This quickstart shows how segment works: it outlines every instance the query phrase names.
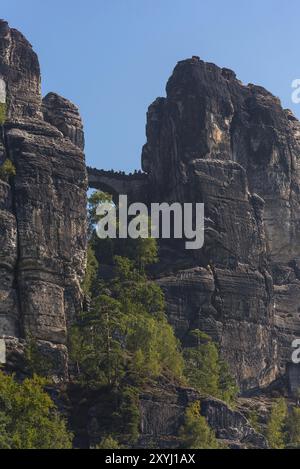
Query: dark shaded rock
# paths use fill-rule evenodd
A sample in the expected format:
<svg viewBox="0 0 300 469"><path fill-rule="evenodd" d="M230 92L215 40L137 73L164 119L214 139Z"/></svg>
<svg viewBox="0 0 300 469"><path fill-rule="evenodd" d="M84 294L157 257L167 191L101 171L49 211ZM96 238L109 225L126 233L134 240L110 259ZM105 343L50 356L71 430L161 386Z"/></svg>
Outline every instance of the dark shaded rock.
<svg viewBox="0 0 300 469"><path fill-rule="evenodd" d="M38 355L38 359L41 367L39 371L42 375L51 376L52 381L55 385L68 379L68 353L67 348L63 345L45 341L37 340L35 343L35 349ZM31 367L32 365L28 359L26 352L28 349L28 341L14 337L5 336L6 358L6 362L5 367L6 371L16 373L17 377L22 379L31 375L32 371Z"/></svg>
<svg viewBox="0 0 300 469"><path fill-rule="evenodd" d="M141 172L137 172L133 174L126 174L123 172L106 171L88 167L88 183L90 188L104 191L113 195L117 202L118 202L117 198L119 194L126 194L130 201L141 201L147 203L149 199L148 188L148 178L146 174Z"/></svg>
<svg viewBox="0 0 300 469"><path fill-rule="evenodd" d="M243 390L269 385L281 373L285 373L286 364L291 360L291 340L299 334L299 289L300 183L300 124L290 111L282 109L279 99L263 88L252 84L244 86L232 71L201 60L195 56L177 64L167 84L165 98L157 98L147 111L147 140L142 153L142 167L147 175L147 192L149 202L204 202L206 222L204 248L194 252L184 250L183 242L161 242L160 264L155 270L155 275L166 294L169 318L180 338L186 343L189 330L198 326L219 342L223 356L228 360ZM116 192L132 192L134 181L127 187L124 179L122 184L112 179L108 185ZM94 187L95 170L90 171L90 184ZM105 184L104 175L99 171L98 184Z"/></svg>
<svg viewBox="0 0 300 469"><path fill-rule="evenodd" d="M217 399L203 397L193 389L189 388L179 387L164 383L165 384L141 394L140 398L141 420L141 436L138 444L143 447L147 447L151 441L154 447L163 448L176 448L180 447L180 441L178 434L180 428L184 422L184 416L187 406L192 403L199 400L201 403L201 412L206 418L210 426L215 432L217 438L222 442L233 448L267 448L267 443L264 437L253 429L247 419L239 412L233 410L223 402Z"/></svg>
<svg viewBox="0 0 300 469"><path fill-rule="evenodd" d="M39 62L36 54L27 40L19 31L9 28L6 21L0 20L0 76L5 80L8 91L9 99L7 103L9 117L15 120L19 118L42 118L41 107L41 94L40 87L41 83Z"/></svg>
<svg viewBox="0 0 300 469"><path fill-rule="evenodd" d="M81 120L78 109L74 104L58 95L55 93L49 93L43 100L43 104L42 108L45 121L46 121L60 130L64 136L69 138L75 145L82 149L84 148L84 137L82 121Z"/></svg>
<svg viewBox="0 0 300 469"><path fill-rule="evenodd" d="M298 301L299 297L298 280L287 266L297 262L300 253L298 240L300 233L299 123L290 111L283 110L278 99L261 87L253 85L244 86L232 72L199 60L190 59L178 63L167 85L167 97L157 99L149 108L147 118L147 141L142 154L143 168L149 175L151 197L157 201L204 201L208 220L205 245L198 257L198 265L211 270L214 287L203 295L206 283L187 286L178 279L176 289L162 278L160 282L166 291L170 319L182 337L190 327L199 326L219 341L223 354L229 361L243 389L266 385L276 377L279 370L284 374L286 363L290 360L292 338L299 333ZM276 286L280 276L274 274L278 267L291 272ZM275 292L272 287L274 276Z"/></svg>
<svg viewBox="0 0 300 469"><path fill-rule="evenodd" d="M51 93L45 98L43 106L40 90L40 75L38 59L27 40L17 31L10 29L3 20L0 24L0 76L5 81L7 93L7 119L1 131L2 159L10 158L16 168L16 176L11 178L8 185L0 180L0 274L1 278L0 335L12 336L25 338L29 336L39 341L46 355L57 354L57 360L65 364L58 366L58 374L66 376L66 349L67 325L81 309L83 300L80 285L84 274L86 254L86 199L87 177L83 151L83 134L81 120L76 107L66 100Z"/></svg>
<svg viewBox="0 0 300 469"><path fill-rule="evenodd" d="M225 403L217 399L201 396L196 390L174 384L165 379L160 379L155 383L149 384L140 391L139 400L140 423L138 440L133 446L135 448L160 448L171 449L182 448L179 432L184 422L184 418L187 407L195 401L201 401L201 412L221 443L225 444L230 448L267 448L267 443L264 437L253 429L246 417L240 412L232 409ZM112 416L116 414L117 395L112 392L108 393L104 387L98 390L86 389L70 385L67 394L70 400L69 411L69 421L75 436L75 446L82 448L96 447L107 432L111 424ZM114 432L118 433L119 439L127 446L133 447L126 439L129 435L124 435L121 428L114 428Z"/></svg>

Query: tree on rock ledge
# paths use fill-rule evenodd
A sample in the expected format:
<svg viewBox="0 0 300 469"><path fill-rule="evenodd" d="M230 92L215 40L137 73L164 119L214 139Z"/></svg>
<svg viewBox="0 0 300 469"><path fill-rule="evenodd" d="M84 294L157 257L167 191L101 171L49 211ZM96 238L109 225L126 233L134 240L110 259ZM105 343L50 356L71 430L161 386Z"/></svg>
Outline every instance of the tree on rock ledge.
<svg viewBox="0 0 300 469"><path fill-rule="evenodd" d="M57 412L55 406L49 395L44 390L45 381L35 375L32 379L26 379L21 383L17 382L13 376L7 375L0 371L0 449L72 449L72 434L68 432L64 419Z"/></svg>

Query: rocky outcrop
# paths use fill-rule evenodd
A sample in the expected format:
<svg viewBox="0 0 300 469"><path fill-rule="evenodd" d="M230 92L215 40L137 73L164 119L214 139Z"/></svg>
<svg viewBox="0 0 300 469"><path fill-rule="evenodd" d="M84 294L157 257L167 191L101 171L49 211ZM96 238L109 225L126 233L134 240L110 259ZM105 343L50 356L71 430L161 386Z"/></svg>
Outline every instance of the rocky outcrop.
<svg viewBox="0 0 300 469"><path fill-rule="evenodd" d="M279 99L261 87L250 84L245 86L236 77L234 72L203 61L195 57L178 63L167 85L167 96L156 100L149 108L147 118L147 141L142 154L143 169L148 173L152 196L155 200L204 202L207 221L205 246L192 260L181 254L185 263L185 269L176 270L158 280L166 293L170 320L183 338L189 329L199 327L217 339L220 344L223 356L229 361L243 390L268 384L280 373L285 372L287 362L291 360L291 345L293 337L299 335L299 264L300 171L299 123L290 111L282 109Z"/></svg>
<svg viewBox="0 0 300 469"><path fill-rule="evenodd" d="M157 202L205 202L205 247L196 251L187 251L179 239L160 242L160 263L152 273L165 292L169 319L184 344L189 343L189 331L198 327L208 333L219 343L222 355L229 363L243 391L266 386L283 373L290 359L292 339L300 334L299 311L300 282L299 247L300 213L300 124L290 111L283 110L278 98L259 86L242 84L232 71L192 58L178 63L167 84L166 97L157 99L149 108L147 118L147 140L142 153L143 172L130 175L89 168L89 187L130 195L130 201ZM16 175L0 182L0 335L15 338L33 337L40 342L65 348L68 324L82 307L80 282L84 273L86 244L86 192L88 181L83 152L84 140L82 123L77 108L70 102L52 92L41 100L39 60L27 40L20 33L0 21L0 67L1 95L6 92L7 118L0 135L0 163L9 158L16 167Z"/></svg>
<svg viewBox="0 0 300 469"><path fill-rule="evenodd" d="M190 330L198 327L210 334L220 345L223 357L230 363L242 390L266 386L284 372L291 357L291 340L300 333L299 317L300 279L299 271L300 199L300 157L299 122L290 111L282 109L279 99L260 86L242 84L232 71L193 57L177 64L166 88L166 98L157 98L149 108L147 116L147 140L142 153L142 167L148 178L146 192L149 202L204 202L206 220L205 243L202 249L194 252L186 251L183 244L176 240L160 242L160 263L154 274L166 295L168 315L178 335L184 343L188 343Z"/></svg>
<svg viewBox="0 0 300 469"><path fill-rule="evenodd" d="M54 93L49 93L44 97L42 107L44 120L61 131L64 136L69 139L78 147L83 150L84 148L84 135L82 122L76 106L66 99Z"/></svg>
<svg viewBox="0 0 300 469"><path fill-rule="evenodd" d="M220 443L232 449L248 449L252 448L265 449L268 445L264 436L254 430L249 421L240 411L231 409L226 403L214 398L203 396L193 389L174 384L165 379L161 378L142 387L139 393L137 411L139 413L138 440L129 442L129 435L124 433L124 425L121 421L115 420L114 432L127 447L142 448L154 448L171 449L182 448L182 442L180 436L180 430L184 423L186 408L195 401L200 402L201 412L214 432ZM65 404L66 412L75 435L75 446L81 448L96 447L104 436L111 431L112 415L116 415L116 404L120 398L113 394L109 397L104 389L91 390L70 386L67 392L68 400ZM129 418L130 413L127 413L125 418Z"/></svg>
<svg viewBox="0 0 300 469"><path fill-rule="evenodd" d="M40 73L38 59L27 40L18 31L9 28L6 22L0 21L0 76L6 85L6 97L7 117L1 133L1 160L10 159L16 168L16 175L0 182L0 275L1 279L0 326L0 335L22 338L33 337L51 351L56 345L59 354L64 354L68 323L81 308L82 298L80 283L84 273L86 250L86 199L87 177L83 151L83 137L82 124L77 108L66 100L51 93L42 101L40 86Z"/></svg>
<svg viewBox="0 0 300 469"><path fill-rule="evenodd" d="M196 401L200 401L201 410L201 414L206 417L208 423L215 433L218 440L230 448L238 449L249 448L253 448L262 449L267 448L267 443L264 437L253 429L247 419L240 412L233 410L223 402L217 399L202 396L193 389L174 386L164 383L164 386L160 386L147 392L141 394L140 399L141 421L141 436L139 442L140 446L149 447L152 443L155 447L164 448L176 448L180 447L179 431L184 422L184 417L187 406Z"/></svg>

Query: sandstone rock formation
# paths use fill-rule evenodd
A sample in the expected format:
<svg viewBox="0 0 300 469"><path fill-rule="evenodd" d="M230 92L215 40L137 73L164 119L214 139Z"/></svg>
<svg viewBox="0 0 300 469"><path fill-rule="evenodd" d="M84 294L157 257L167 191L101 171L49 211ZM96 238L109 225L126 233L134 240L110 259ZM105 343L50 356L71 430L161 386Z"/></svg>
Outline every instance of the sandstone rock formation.
<svg viewBox="0 0 300 469"><path fill-rule="evenodd" d="M40 86L40 73L38 59L31 46L21 33L8 27L6 22L0 21L0 77L6 84L6 96L7 118L1 129L0 142L0 154L1 162L9 158L16 168L16 175L0 183L0 336L26 338L32 337L41 343L41 349L56 347L59 355L64 354L68 322L81 309L82 297L80 283L84 273L86 250L86 199L87 177L83 151L83 137L82 124L77 108L66 100L54 94L50 94L42 101Z"/></svg>
<svg viewBox="0 0 300 469"><path fill-rule="evenodd" d="M143 168L149 175L151 192L156 198L169 201L204 201L206 209L207 225L206 245L193 264L200 265L202 269L184 270L159 281L166 290L171 317L180 334L184 336L185 330L198 326L218 339L223 354L230 363L244 389L265 385L276 377L279 371L284 372L286 364L290 359L292 337L299 332L299 263L300 171L299 123L290 112L282 109L279 99L261 87L250 84L246 86L236 79L234 72L194 58L178 63L167 85L167 97L158 99L149 107L147 123L147 140L142 157Z"/></svg>
<svg viewBox="0 0 300 469"><path fill-rule="evenodd" d="M243 390L266 386L284 372L291 357L291 343L300 333L299 310L300 286L299 246L300 232L300 169L299 122L290 111L282 109L279 99L261 87L250 84L245 86L238 80L233 71L193 58L178 63L167 85L165 98L157 98L149 108L147 116L147 142L142 151L142 166L145 173L144 187L139 187L134 180L128 189L144 200L146 194L149 202L205 202L206 231L204 248L196 252L185 251L182 242L161 242L161 260L156 276L166 295L169 317L183 343L189 340L188 332L198 327L210 334L220 345L223 357L229 362ZM122 185L113 174L109 180L98 172L97 188L108 184L114 192ZM95 182L90 171L90 186L95 188Z"/></svg>
<svg viewBox="0 0 300 469"><path fill-rule="evenodd" d="M147 142L143 149L142 162L144 173L129 175L88 168L89 186L110 191L114 194L127 193L132 201L191 202L204 202L206 221L205 246L199 251L185 251L183 242L175 240L163 241L160 246L161 260L153 274L165 292L169 318L182 342L189 343L189 330L199 328L208 333L218 342L223 356L230 364L243 390L266 386L283 373L290 359L292 339L300 334L299 304L300 292L299 234L300 228L300 124L290 111L283 110L278 99L261 87L242 84L232 71L202 61L195 57L178 63L167 85L167 97L157 99L149 108L147 118ZM39 341L42 350L57 348L60 357L66 357L67 325L82 306L80 282L84 273L86 245L86 202L87 174L83 153L84 139L82 123L76 106L52 92L41 100L39 61L27 40L20 33L0 21L0 78L5 85L7 118L0 135L0 164L8 157L16 166L16 176L0 181L0 336L7 336L8 349L12 349L16 339L25 339L31 336ZM16 349L22 349L24 343L20 340Z"/></svg>
<svg viewBox="0 0 300 469"><path fill-rule="evenodd" d="M239 411L233 410L223 402L217 399L202 396L193 389L177 386L161 378L157 383L148 384L147 389L142 392L139 399L140 422L139 431L140 435L135 448L162 448L173 449L180 448L181 442L179 433L184 421L185 413L187 406L196 401L200 401L202 415L206 417L207 421L221 443L232 449L246 449L251 448L264 449L268 447L265 437L254 430L246 417ZM65 403L66 408L70 411L69 419L75 432L76 445L82 448L95 447L109 428L108 409L113 406L103 391L99 390L95 391L73 388L69 394L70 402Z"/></svg>

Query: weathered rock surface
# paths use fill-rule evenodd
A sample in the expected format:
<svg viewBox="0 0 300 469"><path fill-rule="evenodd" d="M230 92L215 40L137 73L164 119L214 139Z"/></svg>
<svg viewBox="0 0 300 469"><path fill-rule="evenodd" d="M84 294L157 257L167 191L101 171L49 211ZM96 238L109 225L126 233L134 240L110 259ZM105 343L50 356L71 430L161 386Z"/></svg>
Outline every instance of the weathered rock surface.
<svg viewBox="0 0 300 469"><path fill-rule="evenodd" d="M77 108L66 100L54 94L49 94L42 103L40 88L40 73L38 60L29 43L18 31L9 28L6 22L0 20L0 76L6 84L7 98L7 118L1 132L1 161L9 157L16 169L16 175L7 182L0 181L0 296L0 335L25 338L32 337L40 342L42 348L55 347L61 357L65 356L65 347L68 321L81 309L82 299L80 284L85 269L86 233L86 198L87 178L83 150L84 141L81 121Z"/></svg>
<svg viewBox="0 0 300 469"><path fill-rule="evenodd" d="M166 295L169 317L183 343L188 340L188 332L198 326L219 341L223 356L228 360L243 390L266 386L284 371L291 358L291 340L300 334L299 311L300 287L299 249L300 229L300 124L290 111L282 109L279 99L261 87L250 84L246 86L240 82L232 71L194 58L178 62L167 85L165 98L157 98L149 108L147 116L147 140L142 153L142 166L149 180L143 191L149 202L204 202L206 221L205 243L203 249L193 252L184 250L183 242L161 242L160 263L155 274ZM110 186L113 192L123 187L113 174L109 180L98 172L97 187ZM135 184L136 193L143 201L143 195L133 180L132 185L126 190L130 192ZM94 188L91 176L90 185Z"/></svg>
<svg viewBox="0 0 300 469"><path fill-rule="evenodd" d="M175 273L173 280L161 278L160 282L167 294L171 321L180 321L189 327L180 328L181 335L192 326L199 326L218 339L224 356L228 359L243 389L265 385L273 380L279 371L284 372L286 364L290 359L292 336L299 334L299 274L297 267L299 261L300 173L299 123L290 111L283 110L278 99L261 87L252 85L245 86L237 80L233 72L194 58L178 63L167 85L167 97L158 99L149 107L147 123L147 140L142 157L143 168L149 175L151 193L157 199L169 201L204 201L206 210L206 216L209 220L205 246L195 263L206 269L204 278L210 277L210 286L205 298L199 298L200 291L206 290L207 281L199 280L196 288L191 280L180 282L185 273Z"/></svg>
<svg viewBox="0 0 300 469"><path fill-rule="evenodd" d="M165 385L141 394L140 398L141 420L141 436L139 444L146 447L152 442L156 447L163 447L167 448L180 446L180 440L178 436L179 431L184 422L184 417L185 411L188 405L196 401L201 401L201 412L206 418L210 426L215 432L217 438L231 448L267 448L267 443L264 437L255 431L251 426L249 422L240 412L230 409L230 407L220 400L201 396L193 389L169 385Z"/></svg>
<svg viewBox="0 0 300 469"><path fill-rule="evenodd" d="M196 328L206 331L219 343L223 357L229 362L243 391L266 386L283 373L290 359L292 338L299 336L300 260L300 124L290 111L283 110L278 99L259 86L242 84L232 71L193 58L178 63L167 85L167 97L158 99L149 107L147 121L147 141L142 154L143 174L126 175L89 168L89 186L117 193L127 193L131 201L204 202L206 221L205 243L202 250L186 251L182 242L172 240L161 242L161 260L154 274L166 295L169 319L183 343L189 342L189 331ZM52 92L41 100L39 60L27 40L18 31L9 28L6 22L0 20L0 77L6 83L7 101L7 118L0 135L0 162L9 157L16 167L16 176L0 183L0 334L21 340L32 335L47 351L56 346L60 357L64 358L68 323L82 307L80 284L85 268L86 234L86 199L87 175L83 153L84 139L82 123L77 108L70 102Z"/></svg>
<svg viewBox="0 0 300 469"><path fill-rule="evenodd" d="M268 447L266 440L261 434L255 431L245 416L239 411L233 410L225 403L217 399L202 396L193 389L180 386L161 379L140 391L138 407L140 415L139 435L138 442L128 444L136 448L162 448L173 449L182 447L179 433L184 421L185 412L188 406L196 401L200 401L202 415L205 416L219 441L229 447L234 449L238 448L243 449L254 448L263 449ZM71 387L67 393L70 400L66 407L75 436L75 446L82 448L95 447L108 431L113 410L116 403L116 396L109 401L103 390L94 391L85 389L77 389Z"/></svg>

